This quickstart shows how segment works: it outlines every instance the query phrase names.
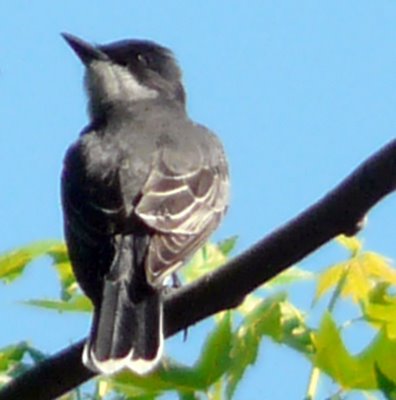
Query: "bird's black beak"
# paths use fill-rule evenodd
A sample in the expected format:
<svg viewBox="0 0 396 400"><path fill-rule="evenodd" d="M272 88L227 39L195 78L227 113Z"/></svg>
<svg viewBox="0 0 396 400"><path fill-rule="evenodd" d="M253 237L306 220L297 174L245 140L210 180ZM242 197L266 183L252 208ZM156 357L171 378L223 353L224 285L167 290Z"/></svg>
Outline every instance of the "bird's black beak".
<svg viewBox="0 0 396 400"><path fill-rule="evenodd" d="M86 66L93 61L104 61L108 60L108 56L100 50L94 46L90 44L75 36L68 33L61 33L63 37L75 52L81 60Z"/></svg>

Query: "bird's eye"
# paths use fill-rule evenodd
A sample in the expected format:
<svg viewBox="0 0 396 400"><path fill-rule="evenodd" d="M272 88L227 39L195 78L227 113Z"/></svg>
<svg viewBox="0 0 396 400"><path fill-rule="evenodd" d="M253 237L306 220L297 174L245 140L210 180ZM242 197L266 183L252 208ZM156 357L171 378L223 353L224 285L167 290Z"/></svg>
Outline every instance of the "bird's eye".
<svg viewBox="0 0 396 400"><path fill-rule="evenodd" d="M143 54L139 53L136 56L136 57L138 61L141 65L146 66L148 65L148 61L146 57Z"/></svg>

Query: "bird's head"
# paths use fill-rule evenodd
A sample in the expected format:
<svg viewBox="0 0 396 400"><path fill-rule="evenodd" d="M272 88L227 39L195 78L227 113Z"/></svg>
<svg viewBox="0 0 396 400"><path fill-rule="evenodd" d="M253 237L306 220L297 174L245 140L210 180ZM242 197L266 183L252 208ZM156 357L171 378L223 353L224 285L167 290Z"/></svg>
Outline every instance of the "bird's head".
<svg viewBox="0 0 396 400"><path fill-rule="evenodd" d="M86 82L91 111L94 115L96 111L122 104L160 98L179 103L184 106L185 100L185 94L181 79L181 72L173 55L170 50L151 41L139 40L125 40L98 46L90 44L72 35L64 33L62 35L78 56L86 67Z"/></svg>

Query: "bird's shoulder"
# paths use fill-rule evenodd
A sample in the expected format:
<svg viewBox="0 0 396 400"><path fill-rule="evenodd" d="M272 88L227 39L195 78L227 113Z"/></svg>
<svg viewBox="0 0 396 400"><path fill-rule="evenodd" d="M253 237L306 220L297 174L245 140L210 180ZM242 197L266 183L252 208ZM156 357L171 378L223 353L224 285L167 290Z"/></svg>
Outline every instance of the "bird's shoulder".
<svg viewBox="0 0 396 400"><path fill-rule="evenodd" d="M155 147L157 152L161 154L161 161L171 170L176 174L180 173L182 174L191 170L195 170L200 165L211 168L216 166L224 161L224 151L222 146L216 135L203 125L196 123L188 118L184 118L176 121L169 121L164 123L157 131L155 139Z"/></svg>

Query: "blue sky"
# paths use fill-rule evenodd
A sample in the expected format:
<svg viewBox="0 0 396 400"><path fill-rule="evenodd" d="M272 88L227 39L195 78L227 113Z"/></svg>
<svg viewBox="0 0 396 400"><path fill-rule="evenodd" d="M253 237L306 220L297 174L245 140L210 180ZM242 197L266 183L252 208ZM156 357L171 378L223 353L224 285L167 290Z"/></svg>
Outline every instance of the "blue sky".
<svg viewBox="0 0 396 400"><path fill-rule="evenodd" d="M173 49L183 69L191 117L218 133L225 146L231 166L232 198L230 211L214 239L220 239L236 234L240 236L238 250L244 249L318 199L368 156L394 137L396 129L396 3L389 1L257 1L244 2L233 0L190 2L171 0L98 2L93 0L60 2L20 0L0 3L0 50L0 180L2 191L0 198L0 251L41 239L62 238L62 220L59 197L59 178L65 150L86 123L85 100L82 89L82 66L58 34L64 30L90 41L101 43L132 37L152 39ZM25 299L57 296L56 278L45 261L29 269L25 278L9 287L0 287L0 314L8 328L0 331L0 346L22 339L29 339L37 346L53 352L84 336L88 330L88 318L59 315L28 309L16 302ZM309 373L308 365L300 356L265 341L257 365L250 370L237 398L262 399L302 398ZM373 210L363 236L368 247L391 257L396 255L394 235L395 199L391 197ZM193 360L195 353L190 350L201 340L202 326L191 328L189 340L184 344L179 336L167 345L171 354ZM344 253L331 243L302 263L305 268L317 270L339 259ZM299 304L308 304L304 292L295 291L293 299Z"/></svg>

